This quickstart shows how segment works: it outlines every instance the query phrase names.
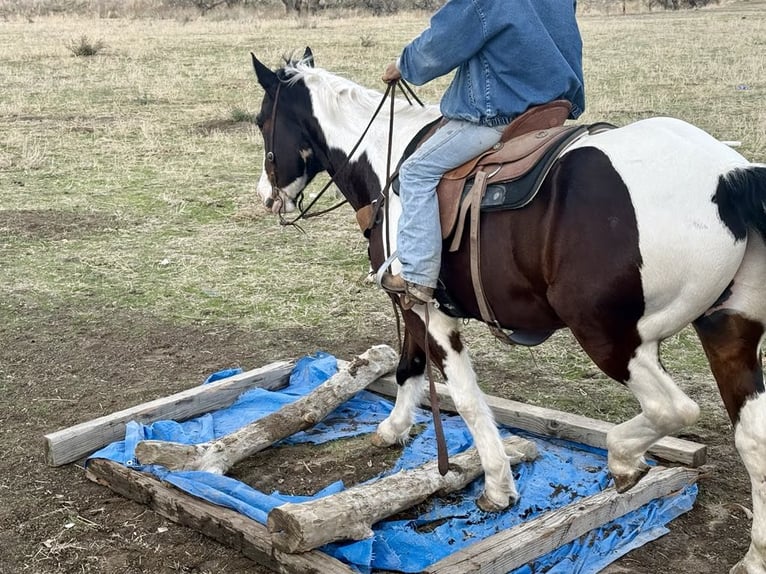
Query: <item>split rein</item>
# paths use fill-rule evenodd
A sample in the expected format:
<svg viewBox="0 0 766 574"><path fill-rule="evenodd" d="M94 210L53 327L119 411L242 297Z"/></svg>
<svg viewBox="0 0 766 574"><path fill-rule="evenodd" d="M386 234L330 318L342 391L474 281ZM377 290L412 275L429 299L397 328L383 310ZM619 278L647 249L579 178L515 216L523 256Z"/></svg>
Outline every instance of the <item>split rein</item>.
<svg viewBox="0 0 766 574"><path fill-rule="evenodd" d="M393 141L394 115L397 83L401 86L401 91L411 106L413 100L423 107L424 105L407 82L400 78L389 83L375 111L360 137L341 165L304 210L302 206L303 192L299 193L298 204L299 214L291 220L286 220L280 209L279 216L281 226L293 226L303 232L302 228L296 223L300 220L318 216L331 212L346 203L346 199L329 208L311 213L309 211L336 180L339 173L349 165L352 157L359 147L382 109L386 99L390 99L389 128L387 145L386 182L381 194L385 209L388 209L388 194L394 175L391 170ZM433 376L428 332L430 319L428 305L424 305L424 335L423 348L425 355L426 376L429 382L429 400L434 422L434 429L437 447L438 470L442 476L446 475L449 469L448 453L441 420L438 395L435 388L435 380ZM400 324L400 316L395 301L392 299L397 321L400 349L403 349ZM275 118L281 84L277 87L272 114ZM273 119L271 134L271 144L274 149L276 119ZM272 151L265 156L268 162L275 164L275 157ZM279 193L277 186L272 185L273 190ZM328 167L330 158L325 158Z"/></svg>
<svg viewBox="0 0 766 574"><path fill-rule="evenodd" d="M304 210L303 205L303 191L299 194L297 206L299 211L298 215L290 220L285 219L283 213L279 211L280 225L285 226L293 226L302 231L304 230L297 224L298 221L320 216L335 210L347 203L345 199L330 207L319 211L310 212L311 209L331 186L336 183L337 176L350 164L351 159L360 146L382 109L386 99L390 99L389 132L387 146L387 162L386 183L382 194L386 193L391 184L393 177L391 173L391 164L394 118L394 109L396 98L396 88L399 84L402 93L410 105L413 105L413 99L420 107L425 107L412 88L405 80L399 79L388 83L386 90L372 116L356 143L341 165L335 172L335 176L331 175L329 180L316 195ZM272 116L275 115L281 83L277 88ZM275 128L276 120L272 124L271 136L272 148L274 148ZM266 158L267 162L274 163L275 159L273 152L268 152ZM325 158L327 164L329 167L329 158ZM277 186L273 185L274 190L278 190Z"/></svg>

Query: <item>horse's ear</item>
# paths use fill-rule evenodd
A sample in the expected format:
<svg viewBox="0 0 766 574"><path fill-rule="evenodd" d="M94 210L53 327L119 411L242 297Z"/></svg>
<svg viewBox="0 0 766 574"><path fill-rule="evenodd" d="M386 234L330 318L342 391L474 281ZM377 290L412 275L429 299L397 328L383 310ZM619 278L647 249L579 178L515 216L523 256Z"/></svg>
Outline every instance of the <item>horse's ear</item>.
<svg viewBox="0 0 766 574"><path fill-rule="evenodd" d="M314 67L315 63L313 53L310 47L306 46L302 59L305 63L311 67Z"/></svg>
<svg viewBox="0 0 766 574"><path fill-rule="evenodd" d="M254 53L251 52L251 55L254 69L259 83L268 94L272 97L274 97L279 81L277 74L271 70L257 59Z"/></svg>

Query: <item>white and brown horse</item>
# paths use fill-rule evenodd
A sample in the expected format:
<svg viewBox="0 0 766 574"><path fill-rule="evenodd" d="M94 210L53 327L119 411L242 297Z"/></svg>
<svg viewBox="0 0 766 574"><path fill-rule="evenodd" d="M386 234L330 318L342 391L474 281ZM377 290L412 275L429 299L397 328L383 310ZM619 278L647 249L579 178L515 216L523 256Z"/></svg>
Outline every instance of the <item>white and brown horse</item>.
<svg viewBox="0 0 766 574"><path fill-rule="evenodd" d="M536 199L524 209L481 214L482 279L488 301L504 328L539 331L569 328L587 354L605 374L628 387L640 402L642 414L613 428L608 435L608 464L619 490L628 490L646 473L645 452L657 440L697 421L700 408L677 387L660 362L660 343L691 323L699 335L735 430L736 446L752 480L753 520L750 551L731 571L740 574L766 574L766 398L760 352L766 324L766 166L755 165L705 132L676 118L652 118L578 140L560 157L547 176ZM379 199L386 180L387 110L376 120L353 157L348 157L382 95L315 66L308 50L304 59L273 71L253 57L256 75L265 93L258 118L267 158L259 192L274 212L287 210L319 171L328 171L355 211ZM431 354L447 381L454 402L472 432L485 471L486 485L479 503L484 509L502 509L515 502L517 491L493 419L480 390L460 333L461 319L431 307L428 332ZM400 387L394 411L379 427L373 442L385 446L407 439L415 406L424 390L424 308L418 305L405 313L405 344L397 374ZM456 302L466 318L481 318L469 273L468 241L455 253L444 250L440 291ZM437 109L412 107L403 101L397 105L393 155L397 160L412 137L439 114ZM391 194L385 219L370 232L369 255L377 269L395 249L398 198ZM390 244L382 239L389 227Z"/></svg>

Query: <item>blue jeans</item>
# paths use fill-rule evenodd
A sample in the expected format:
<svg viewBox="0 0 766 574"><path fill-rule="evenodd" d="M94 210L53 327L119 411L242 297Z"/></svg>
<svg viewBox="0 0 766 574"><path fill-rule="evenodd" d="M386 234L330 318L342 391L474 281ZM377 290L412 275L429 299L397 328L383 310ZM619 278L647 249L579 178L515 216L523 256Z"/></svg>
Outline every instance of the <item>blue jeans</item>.
<svg viewBox="0 0 766 574"><path fill-rule="evenodd" d="M499 141L505 125L489 127L454 119L448 121L402 164L399 172L402 213L398 223L397 244L398 258L401 264L401 275L405 280L425 287L435 287L439 276L441 259L442 243L436 188L443 174L459 166L490 148Z"/></svg>

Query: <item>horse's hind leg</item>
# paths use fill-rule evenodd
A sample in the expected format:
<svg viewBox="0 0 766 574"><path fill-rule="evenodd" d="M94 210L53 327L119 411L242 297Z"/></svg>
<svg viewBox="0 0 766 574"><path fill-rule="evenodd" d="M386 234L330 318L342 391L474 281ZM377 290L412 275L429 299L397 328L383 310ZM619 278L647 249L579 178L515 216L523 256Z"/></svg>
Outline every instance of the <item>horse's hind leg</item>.
<svg viewBox="0 0 766 574"><path fill-rule="evenodd" d="M766 249L759 238L751 237L742 267L735 277L727 297L720 305L695 321L694 326L702 342L726 409L735 428L735 444L751 480L753 515L750 547L745 557L731 570L731 574L766 574L766 399L760 349L766 325Z"/></svg>
<svg viewBox="0 0 766 574"><path fill-rule="evenodd" d="M414 410L420 403L425 387L425 356L422 350L414 343L413 338L407 330L404 340L404 347L396 373L396 380L399 385L394 408L388 417L378 425L377 431L372 438L372 443L379 447L386 447L398 443L402 444L408 439L410 430L414 420Z"/></svg>
<svg viewBox="0 0 766 574"><path fill-rule="evenodd" d="M620 493L633 487L648 470L644 457L646 450L659 439L694 423L699 415L699 406L682 392L661 365L659 358L658 341L650 341L639 344L628 363L629 378L625 383L640 403L642 413L631 419L612 428L607 434L608 464L615 481L615 487Z"/></svg>
<svg viewBox="0 0 766 574"><path fill-rule="evenodd" d="M732 570L732 574L766 574L766 398L759 354L759 343L764 331L763 324L731 310L719 310L696 321L695 326L707 355L727 411L735 427L735 445L751 478L753 506L753 522L750 548L744 559Z"/></svg>

